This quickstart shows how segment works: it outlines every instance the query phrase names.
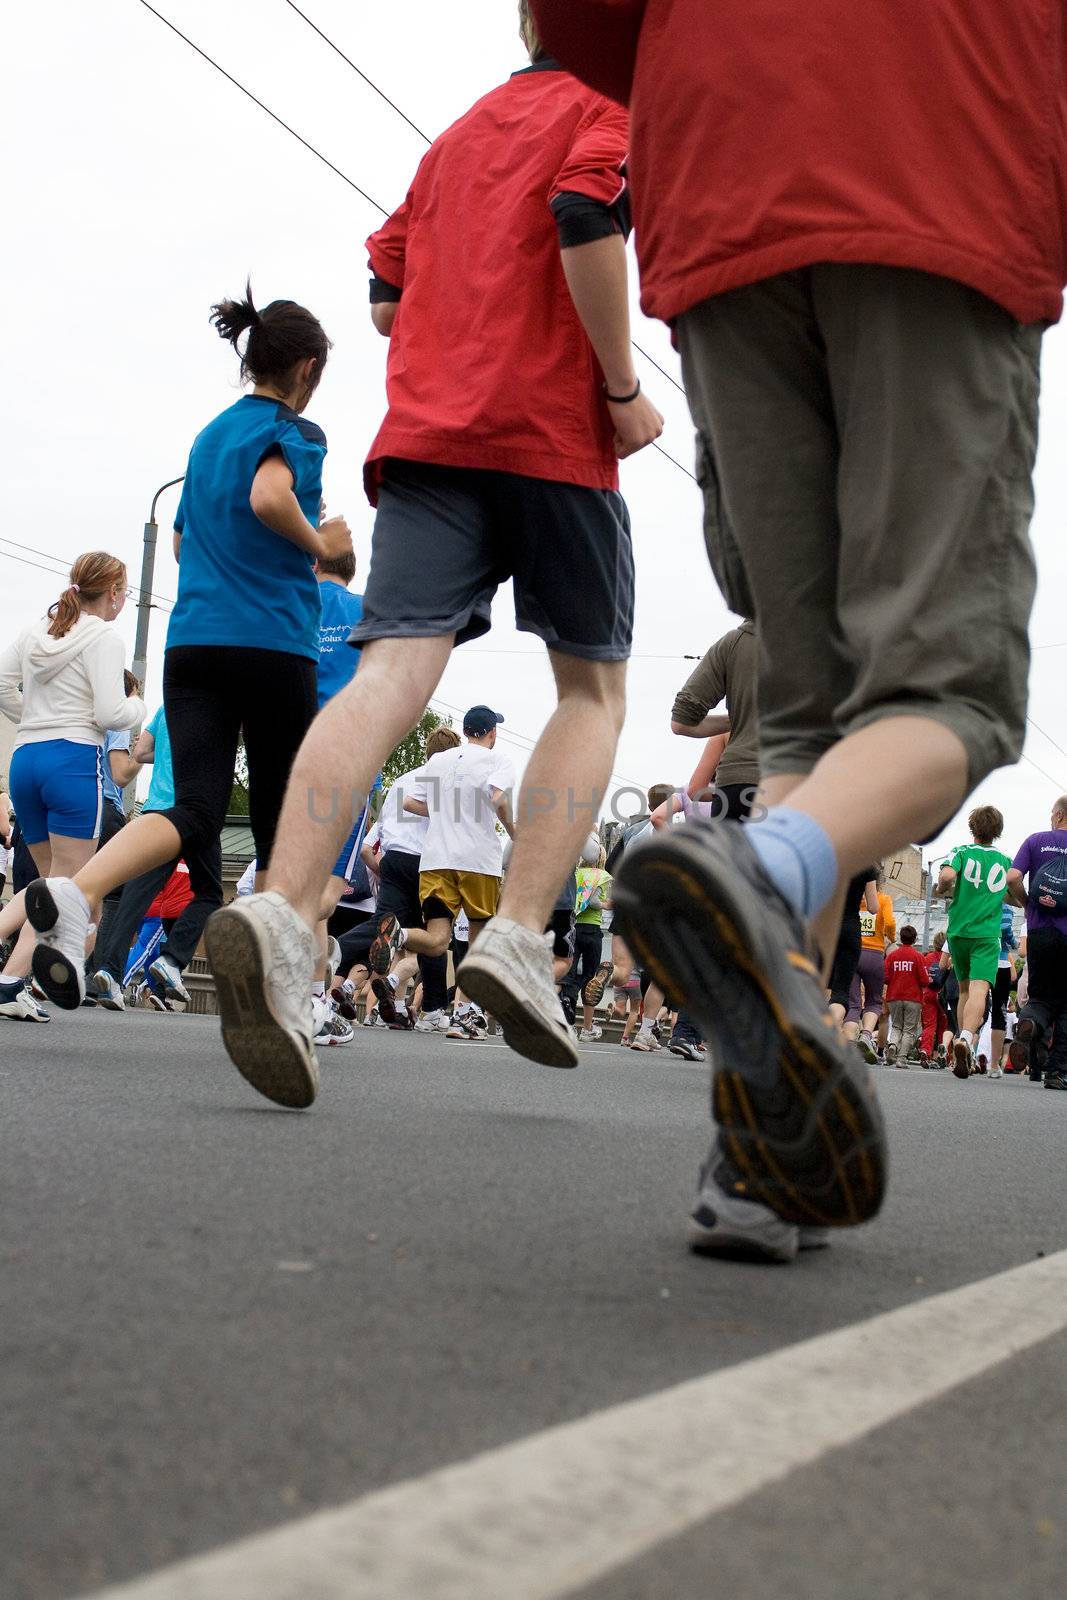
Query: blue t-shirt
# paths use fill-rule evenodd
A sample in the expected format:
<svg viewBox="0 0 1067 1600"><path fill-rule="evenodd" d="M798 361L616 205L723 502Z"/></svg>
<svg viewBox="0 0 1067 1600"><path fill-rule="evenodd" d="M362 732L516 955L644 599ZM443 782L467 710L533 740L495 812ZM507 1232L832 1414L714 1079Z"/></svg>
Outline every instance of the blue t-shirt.
<svg viewBox="0 0 1067 1600"><path fill-rule="evenodd" d="M320 602L312 555L271 531L252 511L249 498L255 474L265 457L280 454L293 475L293 490L307 519L316 527L319 519L326 440L321 428L273 398L245 395L206 427L194 440L174 527L181 533L178 594L168 629L167 647L193 645L258 647L317 659Z"/></svg>
<svg viewBox="0 0 1067 1600"><path fill-rule="evenodd" d="M102 774L102 787L104 798L120 809L123 809L122 792L112 774L110 763L110 753L114 750L129 751L131 747L131 730L107 730L103 745Z"/></svg>
<svg viewBox="0 0 1067 1600"><path fill-rule="evenodd" d="M163 811L172 808L175 803L175 794L171 745L163 707L160 707L146 726L145 731L152 735L154 742L154 758L150 785L143 807L144 811Z"/></svg>
<svg viewBox="0 0 1067 1600"><path fill-rule="evenodd" d="M359 661L360 650L347 644L350 631L363 618L363 596L353 593L339 583L326 579L320 583L321 619L319 636L318 703L320 709L353 678Z"/></svg>

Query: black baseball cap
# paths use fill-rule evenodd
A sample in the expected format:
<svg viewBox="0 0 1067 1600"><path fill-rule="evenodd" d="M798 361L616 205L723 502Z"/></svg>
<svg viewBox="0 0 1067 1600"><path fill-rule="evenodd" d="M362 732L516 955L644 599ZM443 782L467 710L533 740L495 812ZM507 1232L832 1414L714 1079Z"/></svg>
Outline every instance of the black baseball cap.
<svg viewBox="0 0 1067 1600"><path fill-rule="evenodd" d="M465 714L463 721L463 733L479 737L484 736L494 727L504 722L504 717L484 704L472 706Z"/></svg>

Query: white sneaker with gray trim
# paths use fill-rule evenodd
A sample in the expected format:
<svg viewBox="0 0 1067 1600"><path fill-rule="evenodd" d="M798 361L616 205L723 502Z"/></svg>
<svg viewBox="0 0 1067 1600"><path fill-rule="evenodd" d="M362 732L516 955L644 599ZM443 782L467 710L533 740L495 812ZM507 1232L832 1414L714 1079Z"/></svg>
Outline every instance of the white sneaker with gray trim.
<svg viewBox="0 0 1067 1600"><path fill-rule="evenodd" d="M214 913L205 927L205 944L214 979L225 1047L241 1074L266 1098L290 1108L310 1107L318 1091L318 1068L314 1048L314 1022L309 992L317 951L315 935L278 891L270 891L243 897Z"/></svg>
<svg viewBox="0 0 1067 1600"><path fill-rule="evenodd" d="M165 956L161 956L150 964L148 971L162 988L165 998L175 999L187 1004L191 1001L182 979L182 972L172 960Z"/></svg>
<svg viewBox="0 0 1067 1600"><path fill-rule="evenodd" d="M506 1043L525 1058L550 1066L570 1069L579 1063L578 1049L554 985L551 952L542 935L511 920L497 916L487 922L460 967L456 980L462 990L500 1021Z"/></svg>
<svg viewBox="0 0 1067 1600"><path fill-rule="evenodd" d="M25 893L25 908L28 921L39 935L32 957L33 975L48 999L63 1009L77 1010L85 997L85 965L86 943L90 928L89 904L70 878L39 878L28 884Z"/></svg>

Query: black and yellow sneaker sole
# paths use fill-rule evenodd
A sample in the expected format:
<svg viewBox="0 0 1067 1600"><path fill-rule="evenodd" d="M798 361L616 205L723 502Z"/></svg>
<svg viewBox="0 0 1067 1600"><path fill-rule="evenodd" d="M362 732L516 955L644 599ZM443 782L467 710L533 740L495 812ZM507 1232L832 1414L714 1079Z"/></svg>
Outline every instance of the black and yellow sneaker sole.
<svg viewBox="0 0 1067 1600"><path fill-rule="evenodd" d="M872 1076L853 1046L841 1040L827 1011L824 985L809 953L803 927L772 886L738 824L725 823L674 830L669 837L630 847L612 889L618 930L647 972L699 1022L714 1060L713 1109L723 1146L751 1198L769 1206L781 1219L806 1226L847 1227L872 1219L883 1203L887 1173L886 1139Z"/></svg>

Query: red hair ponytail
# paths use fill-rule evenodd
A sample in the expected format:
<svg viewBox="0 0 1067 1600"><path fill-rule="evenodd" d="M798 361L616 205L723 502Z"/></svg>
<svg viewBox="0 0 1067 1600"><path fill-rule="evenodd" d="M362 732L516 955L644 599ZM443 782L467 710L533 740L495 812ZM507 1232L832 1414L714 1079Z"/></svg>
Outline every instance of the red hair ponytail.
<svg viewBox="0 0 1067 1600"><path fill-rule="evenodd" d="M125 588L127 576L125 564L115 557L104 552L96 551L84 554L77 559L71 568L69 585L47 612L52 621L48 631L49 636L59 639L65 637L81 616L83 599L91 601L100 598L114 587Z"/></svg>

